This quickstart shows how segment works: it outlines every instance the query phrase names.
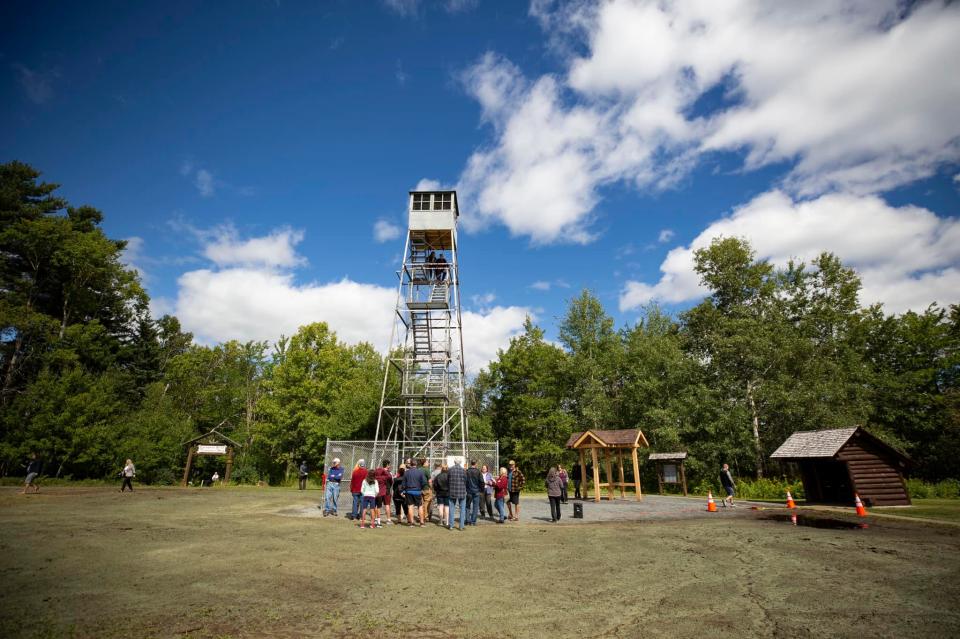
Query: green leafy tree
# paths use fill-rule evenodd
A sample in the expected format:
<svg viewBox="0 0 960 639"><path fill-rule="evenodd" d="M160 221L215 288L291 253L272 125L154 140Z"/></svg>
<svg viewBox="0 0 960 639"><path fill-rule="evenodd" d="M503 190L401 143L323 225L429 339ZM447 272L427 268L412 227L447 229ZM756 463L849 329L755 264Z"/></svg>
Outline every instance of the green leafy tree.
<svg viewBox="0 0 960 639"><path fill-rule="evenodd" d="M322 458L328 438L372 437L379 405L382 376L381 358L368 343L347 346L337 340L336 334L323 322L303 326L290 340L282 339L278 342L268 374L267 391L260 404L263 420L257 431L258 448L268 457L274 468L283 468L285 472L301 457L317 460Z"/></svg>
<svg viewBox="0 0 960 639"><path fill-rule="evenodd" d="M514 458L525 468L535 471L546 471L547 467L562 460L566 456L565 443L574 430L574 419L563 409L566 402L562 374L568 364L568 357L563 350L545 341L543 331L526 318L523 334L512 339L507 350L498 352L498 358L482 376L478 388L483 390L486 409L494 435L499 439L503 456Z"/></svg>

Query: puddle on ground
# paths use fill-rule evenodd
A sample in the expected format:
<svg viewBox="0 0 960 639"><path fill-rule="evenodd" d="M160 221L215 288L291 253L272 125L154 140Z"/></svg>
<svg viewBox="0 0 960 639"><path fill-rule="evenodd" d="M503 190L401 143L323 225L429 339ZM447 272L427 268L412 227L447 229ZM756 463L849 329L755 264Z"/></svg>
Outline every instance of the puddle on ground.
<svg viewBox="0 0 960 639"><path fill-rule="evenodd" d="M771 514L762 519L768 521L784 522L792 525L837 530L860 530L869 528L869 524L860 522L853 522L846 520L830 518L811 517L806 515L786 514Z"/></svg>

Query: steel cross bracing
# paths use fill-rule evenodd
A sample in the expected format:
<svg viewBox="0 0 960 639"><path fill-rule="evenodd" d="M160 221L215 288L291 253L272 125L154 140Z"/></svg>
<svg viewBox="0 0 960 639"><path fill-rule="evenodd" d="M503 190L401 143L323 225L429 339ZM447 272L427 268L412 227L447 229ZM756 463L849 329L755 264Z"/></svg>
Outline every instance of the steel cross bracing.
<svg viewBox="0 0 960 639"><path fill-rule="evenodd" d="M422 230L410 228L406 240L403 265L398 272L399 284L390 346L385 373L374 448L375 455L379 444L385 451L396 445L404 458L415 457L436 461L450 454L467 455L468 426L464 405L465 369L463 359L458 260L455 220L450 228ZM435 260L442 255L445 262Z"/></svg>

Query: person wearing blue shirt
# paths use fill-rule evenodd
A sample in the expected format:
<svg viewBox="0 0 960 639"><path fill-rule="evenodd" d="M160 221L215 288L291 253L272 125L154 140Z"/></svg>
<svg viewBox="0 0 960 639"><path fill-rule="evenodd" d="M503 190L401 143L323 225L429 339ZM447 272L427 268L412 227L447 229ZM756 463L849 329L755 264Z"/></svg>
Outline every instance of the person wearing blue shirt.
<svg viewBox="0 0 960 639"><path fill-rule="evenodd" d="M342 479L344 471L339 458L334 458L331 467L328 471L326 478L325 497L323 516L337 516L338 501L340 492L340 482Z"/></svg>

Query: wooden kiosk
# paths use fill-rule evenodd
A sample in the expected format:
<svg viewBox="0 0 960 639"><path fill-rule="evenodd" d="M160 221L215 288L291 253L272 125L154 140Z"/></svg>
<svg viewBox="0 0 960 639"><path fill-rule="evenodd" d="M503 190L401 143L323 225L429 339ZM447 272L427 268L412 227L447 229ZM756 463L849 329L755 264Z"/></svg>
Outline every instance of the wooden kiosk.
<svg viewBox="0 0 960 639"><path fill-rule="evenodd" d="M687 456L687 452L668 452L666 453L651 453L648 457L649 460L657 463L658 467L658 478L659 494L663 494L663 484L681 485L684 497L688 495L684 466L684 462Z"/></svg>
<svg viewBox="0 0 960 639"><path fill-rule="evenodd" d="M184 443L189 449L181 486L186 487L188 483L194 455L212 455L216 456L225 455L227 459L223 482L228 483L230 479L234 457L234 448L241 448L240 444L219 432L219 426L207 432Z"/></svg>
<svg viewBox="0 0 960 639"><path fill-rule="evenodd" d="M588 496L586 463L585 459L586 451L590 451L593 470L592 476L594 497L594 502L600 502L602 488L607 487L608 499L614 499L614 489L619 487L620 499L625 498L625 488L629 485L625 482L624 463L624 451L630 451L634 482L628 486L634 488L636 501L643 500L639 472L638 448L650 446L640 429L623 429L621 430L591 430L575 433L569 438L566 447L579 452L579 462L584 485L584 497ZM607 482L600 482L600 465L599 450L603 452ZM615 454L618 468L619 482L613 481L613 458Z"/></svg>

